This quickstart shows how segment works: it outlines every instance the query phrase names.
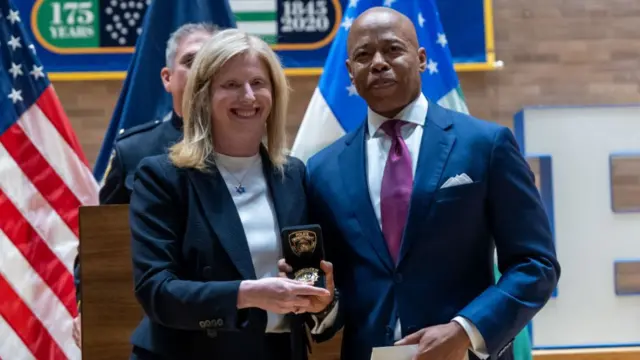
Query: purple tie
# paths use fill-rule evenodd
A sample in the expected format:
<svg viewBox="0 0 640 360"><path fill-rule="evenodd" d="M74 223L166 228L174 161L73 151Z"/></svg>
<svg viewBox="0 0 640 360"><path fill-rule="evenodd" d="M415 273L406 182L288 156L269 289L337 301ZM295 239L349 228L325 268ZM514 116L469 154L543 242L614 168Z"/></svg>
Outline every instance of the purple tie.
<svg viewBox="0 0 640 360"><path fill-rule="evenodd" d="M381 207L381 218L382 230L390 253L395 263L397 263L401 245L403 232L407 219L413 183L411 155L402 136L400 131L405 122L397 120L387 120L380 128L391 138L392 142L383 175L381 187L380 201Z"/></svg>

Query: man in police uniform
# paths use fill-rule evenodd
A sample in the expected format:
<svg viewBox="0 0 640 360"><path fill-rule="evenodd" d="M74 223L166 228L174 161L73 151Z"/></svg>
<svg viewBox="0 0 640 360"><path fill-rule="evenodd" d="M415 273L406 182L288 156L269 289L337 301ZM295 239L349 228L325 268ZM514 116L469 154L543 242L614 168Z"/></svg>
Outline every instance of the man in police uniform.
<svg viewBox="0 0 640 360"><path fill-rule="evenodd" d="M158 120L132 127L128 130L122 129L116 139L109 164L103 178L104 182L100 190L99 196L100 204L129 204L133 183L133 176L138 164L143 158L163 153L182 136L182 98L187 79L188 72L197 52L203 45L216 31L216 26L200 23L198 24L186 24L177 29L170 37L167 43L166 56L166 65L161 71L161 77L165 90L172 95L173 111L162 120ZM76 296L78 300L78 311L80 314L80 304L81 292L79 260L76 256L74 270L76 290ZM74 321L73 334L76 345L81 346L80 315Z"/></svg>

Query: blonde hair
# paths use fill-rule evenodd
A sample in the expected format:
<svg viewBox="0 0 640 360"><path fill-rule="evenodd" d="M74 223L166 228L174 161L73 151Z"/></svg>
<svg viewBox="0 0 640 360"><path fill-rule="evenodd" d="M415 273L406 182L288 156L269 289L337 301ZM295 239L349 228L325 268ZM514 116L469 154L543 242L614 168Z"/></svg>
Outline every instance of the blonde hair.
<svg viewBox="0 0 640 360"><path fill-rule="evenodd" d="M267 133L266 146L270 160L274 167L281 171L286 161L286 116L289 98L289 86L280 61L268 44L259 38L236 29L227 29L218 32L207 41L197 53L189 73L183 97L183 123L184 135L181 141L169 148L169 158L175 166L183 168L193 168L203 171L208 170L215 147L212 134L212 110L211 106L212 92L212 81L227 62L236 56L250 53L258 56L268 69L273 89L272 93L273 103L266 122Z"/></svg>

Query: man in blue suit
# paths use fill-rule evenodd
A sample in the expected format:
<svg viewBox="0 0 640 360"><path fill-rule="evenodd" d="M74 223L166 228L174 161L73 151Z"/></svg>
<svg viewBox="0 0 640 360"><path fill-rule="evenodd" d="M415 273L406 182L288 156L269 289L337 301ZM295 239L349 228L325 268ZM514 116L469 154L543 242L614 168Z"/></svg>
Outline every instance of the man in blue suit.
<svg viewBox="0 0 640 360"><path fill-rule="evenodd" d="M406 16L389 8L372 8L360 15L353 23L349 33L347 67L353 84L369 108L362 125L309 159L307 181L310 211L325 233L327 257L333 264L336 286L340 291L340 298L326 316L336 316L333 326L315 337L317 341L324 341L343 328L342 359L369 360L373 347L410 344L418 344L417 360L512 359L511 342L549 299L560 277L549 221L535 185L533 175L508 128L445 109L427 100L421 92L421 73L426 67L426 51L419 46L414 26ZM496 285L494 277L494 247L498 255L498 267L503 275Z"/></svg>

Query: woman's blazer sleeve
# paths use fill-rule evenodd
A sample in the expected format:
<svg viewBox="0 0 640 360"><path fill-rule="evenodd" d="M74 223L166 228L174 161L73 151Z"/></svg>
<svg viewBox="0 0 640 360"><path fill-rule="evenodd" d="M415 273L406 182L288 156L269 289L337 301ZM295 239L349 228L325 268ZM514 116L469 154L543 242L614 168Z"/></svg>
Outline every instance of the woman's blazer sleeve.
<svg viewBox="0 0 640 360"><path fill-rule="evenodd" d="M131 248L132 254L135 295L149 318L153 321L167 327L188 330L215 328L222 330L236 330L237 300L240 281L221 281L205 282L180 279L185 272L181 258L181 245L187 214L184 204L187 200L181 198L180 170L169 164L167 156L154 156L142 160L136 172L130 206Z"/></svg>

